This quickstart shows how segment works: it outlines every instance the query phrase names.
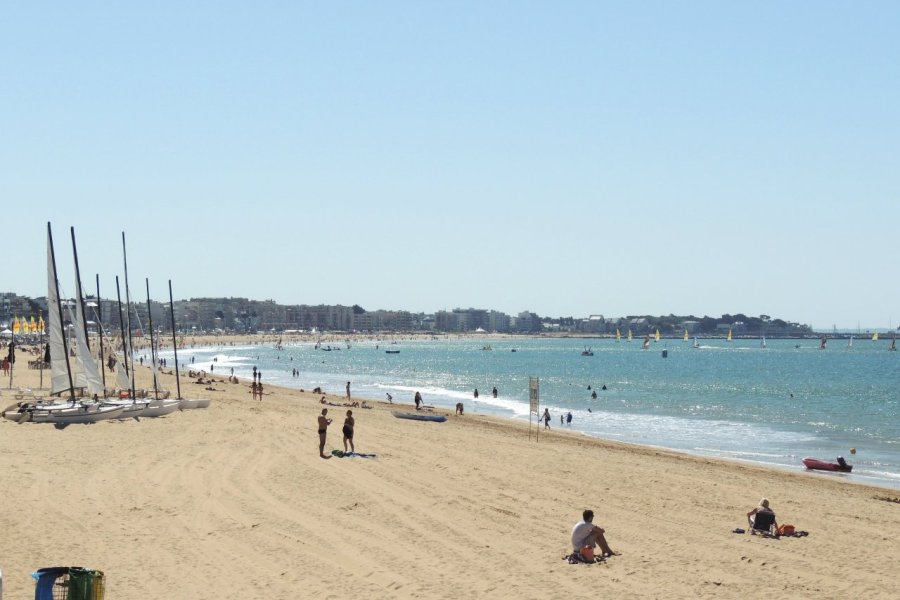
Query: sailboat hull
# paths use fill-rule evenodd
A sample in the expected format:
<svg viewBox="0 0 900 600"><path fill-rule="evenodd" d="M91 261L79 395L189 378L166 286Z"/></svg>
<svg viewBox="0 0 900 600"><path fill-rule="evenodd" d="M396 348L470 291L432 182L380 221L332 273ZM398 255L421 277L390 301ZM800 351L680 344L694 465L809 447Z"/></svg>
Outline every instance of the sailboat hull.
<svg viewBox="0 0 900 600"><path fill-rule="evenodd" d="M210 399L181 399L179 401L178 408L181 410L198 409L207 408L210 403Z"/></svg>
<svg viewBox="0 0 900 600"><path fill-rule="evenodd" d="M86 424L116 418L124 411L124 407L92 405L49 411L36 411L32 413L32 421L36 423L71 424Z"/></svg>
<svg viewBox="0 0 900 600"><path fill-rule="evenodd" d="M139 412L136 416L141 417L158 417L168 415L179 409L179 401L173 399L171 400L158 400L151 401L145 409Z"/></svg>

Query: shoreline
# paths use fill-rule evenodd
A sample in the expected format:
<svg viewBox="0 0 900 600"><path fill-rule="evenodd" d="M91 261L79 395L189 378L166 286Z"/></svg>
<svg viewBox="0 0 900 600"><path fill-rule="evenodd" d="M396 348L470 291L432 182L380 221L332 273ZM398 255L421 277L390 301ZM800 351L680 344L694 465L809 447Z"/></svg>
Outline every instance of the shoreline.
<svg viewBox="0 0 900 600"><path fill-rule="evenodd" d="M677 433L695 426L710 427L738 436L748 433L759 436L773 431L777 434L802 435L791 429L772 429L763 424L730 420L726 417L690 419L676 415L613 411L608 413L594 405L595 415L590 415L563 398L553 396L551 391L546 404L553 413L554 420L551 424L555 429L561 426L558 422L559 414L571 410L575 415L572 430L594 438L657 448L663 448L693 456L767 466L785 473L808 473L800 461L804 456L832 457L846 453L850 447L860 445L851 441L841 450L824 451L817 444L786 446L743 446L732 444L720 434L711 445ZM493 402L489 393L482 393L479 400L473 400L471 394L452 387L419 387L408 382L388 384L381 378L367 380L358 388L367 399L377 402L388 390L399 400L419 389L429 402L452 411L456 402L463 401L468 412L493 415L512 421L528 421L527 403L518 392ZM892 490L900 489L900 480L895 472L874 467L879 459L870 448L865 460L859 455L860 465L849 477L849 483L874 486ZM249 364L253 364L254 347L266 347L269 340L257 344L245 338L234 339L234 350L219 354L218 360L225 360L224 369L232 366L249 378ZM308 374L327 391L342 388L345 377L354 380L359 374L337 372L323 368L322 372ZM198 345L186 351L202 353L205 357L197 362L209 361L219 348L231 348L231 344L199 344L216 338L197 339ZM280 377L272 362L267 369L276 371L275 375L267 374L268 383L294 389L306 388L297 380ZM649 417L656 420L656 424L647 435L642 434L643 420ZM283 355L315 342L309 341L296 345L285 345ZM847 475L828 473L832 477L847 477ZM356 340L360 345L373 340ZM230 363L235 354L241 359Z"/></svg>
<svg viewBox="0 0 900 600"><path fill-rule="evenodd" d="M47 425L0 422L0 477L8 507L0 524L0 543L16 551L3 558L4 588L10 598L30 597L32 570L52 565L80 565L106 572L108 597L123 600L156 597L205 599L345 595L382 598L539 598L582 595L601 580L608 593L627 598L893 597L896 586L893 564L899 546L891 533L900 529L900 507L894 490L634 444L600 439L556 428L529 439L527 423L483 414L448 415L447 423L423 423L393 418L391 410L414 410L413 405L366 398L372 410L354 409L357 451L377 453L377 458L318 458L316 418L322 407L318 395L268 384L263 401L251 401L247 381L195 386L182 377L183 396L212 398L210 409L187 411L160 418L55 428ZM599 565L570 565L559 559L569 551L569 532L584 508L592 508L618 555ZM746 525L746 514L763 495L771 500L780 523L791 523L810 536L775 540L731 532ZM340 426L346 407L327 407L333 419L325 449L342 448ZM141 387L150 384L149 367L136 369ZM16 372L16 382L36 381L38 372ZM841 569L810 569L812 564L831 564L840 556ZM57 513L57 518L29 518L34 510ZM163 384L174 392L174 375L163 375ZM326 394L326 400L343 405L342 394Z"/></svg>

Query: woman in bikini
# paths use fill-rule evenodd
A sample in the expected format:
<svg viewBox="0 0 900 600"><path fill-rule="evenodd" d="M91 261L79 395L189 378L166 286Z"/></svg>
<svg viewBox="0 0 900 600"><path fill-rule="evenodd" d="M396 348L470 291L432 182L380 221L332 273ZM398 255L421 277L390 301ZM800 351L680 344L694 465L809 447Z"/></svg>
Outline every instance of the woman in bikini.
<svg viewBox="0 0 900 600"><path fill-rule="evenodd" d="M346 418L342 428L344 449L345 453L347 452L347 446L349 441L350 448L350 452L355 452L355 449L353 439L355 420L352 414L352 410L347 410L346 414Z"/></svg>

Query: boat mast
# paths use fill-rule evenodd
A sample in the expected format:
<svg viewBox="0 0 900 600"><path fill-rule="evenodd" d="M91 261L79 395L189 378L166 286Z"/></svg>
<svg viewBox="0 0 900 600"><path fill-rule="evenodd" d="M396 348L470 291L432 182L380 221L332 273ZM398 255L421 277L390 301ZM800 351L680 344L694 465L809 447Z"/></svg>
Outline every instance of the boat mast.
<svg viewBox="0 0 900 600"><path fill-rule="evenodd" d="M177 344L175 328L174 307L171 280L168 280L170 303L170 312L172 324L172 332L173 346L175 365L177 397L180 401L182 399L180 389L180 379L177 350Z"/></svg>
<svg viewBox="0 0 900 600"><path fill-rule="evenodd" d="M66 365L69 383L70 398L73 404L75 400L74 389L74 383L71 368L69 361L69 355L64 326L62 306L59 289L55 256L52 237L51 225L49 221L47 224L48 238L48 246L52 267L53 282L56 294L57 306L60 327L62 331L62 342Z"/></svg>
<svg viewBox="0 0 900 600"><path fill-rule="evenodd" d="M76 290L77 296L76 300L80 309L82 319L82 325L84 332L85 340L89 340L87 324L87 317L83 297L79 265L77 254L77 249L75 240L74 227L70 227L76 278Z"/></svg>
<svg viewBox="0 0 900 600"><path fill-rule="evenodd" d="M135 399L135 391L134 379L132 375L133 367L133 357L132 360L132 370L129 372L128 357L129 353L128 348L128 342L125 331L125 322L122 310L122 306L119 281L118 276L116 276L116 286L118 305L120 328L120 332L122 337L123 357L125 371L131 385L130 393L133 400Z"/></svg>
<svg viewBox="0 0 900 600"><path fill-rule="evenodd" d="M124 268L125 284L126 298L125 313L127 324L128 348L128 352L133 351L133 345L131 319L130 300L130 293L128 281L127 266L127 258L125 242L125 235L122 231L123 258ZM134 358L132 355L132 373L131 377L132 391L132 398L136 397L134 365Z"/></svg>
<svg viewBox="0 0 900 600"><path fill-rule="evenodd" d="M80 270L75 239L74 227L70 225L70 231L72 243L76 278L77 308L80 312L84 333L85 343L89 350L90 338L88 334L86 305L84 301L84 296L80 274ZM103 368L102 355L102 345L101 345L100 362L100 372L101 372L105 397L105 372ZM87 360L93 360L89 351L88 356ZM99 275L97 284L99 289ZM102 344L102 332L101 334L101 344Z"/></svg>
<svg viewBox="0 0 900 600"><path fill-rule="evenodd" d="M154 395L156 400L159 400L157 379L158 375L157 370L157 363L155 351L153 327L150 298L149 287L149 279L145 277L147 296L148 324L150 331L151 359L151 368L153 372Z"/></svg>
<svg viewBox="0 0 900 600"><path fill-rule="evenodd" d="M100 299L99 274L95 274L96 280L96 296L97 304L96 311L98 325L99 341L99 353L100 367L104 389L104 395L106 395L106 383L104 359L103 339L102 310Z"/></svg>

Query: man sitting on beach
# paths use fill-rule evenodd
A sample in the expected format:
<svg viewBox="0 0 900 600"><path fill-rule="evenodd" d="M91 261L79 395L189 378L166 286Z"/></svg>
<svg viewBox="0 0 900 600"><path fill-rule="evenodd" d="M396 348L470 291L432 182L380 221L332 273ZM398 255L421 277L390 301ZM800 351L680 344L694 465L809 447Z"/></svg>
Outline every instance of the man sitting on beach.
<svg viewBox="0 0 900 600"><path fill-rule="evenodd" d="M605 530L593 524L592 522L594 515L593 510L585 510L583 513L583 520L575 525L572 531L571 540L574 552L580 552L583 547L588 546L592 548L596 546L600 547L603 557L608 557L615 554L609 546L604 536Z"/></svg>

